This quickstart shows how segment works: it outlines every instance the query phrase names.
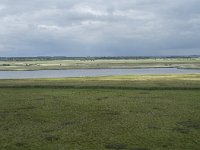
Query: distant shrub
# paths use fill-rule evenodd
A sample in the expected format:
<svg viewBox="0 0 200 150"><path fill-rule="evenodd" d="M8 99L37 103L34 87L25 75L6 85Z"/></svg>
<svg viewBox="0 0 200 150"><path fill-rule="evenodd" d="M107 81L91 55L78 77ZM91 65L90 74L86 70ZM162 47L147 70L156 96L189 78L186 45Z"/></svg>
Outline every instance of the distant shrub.
<svg viewBox="0 0 200 150"><path fill-rule="evenodd" d="M10 66L10 64L2 64L2 66Z"/></svg>

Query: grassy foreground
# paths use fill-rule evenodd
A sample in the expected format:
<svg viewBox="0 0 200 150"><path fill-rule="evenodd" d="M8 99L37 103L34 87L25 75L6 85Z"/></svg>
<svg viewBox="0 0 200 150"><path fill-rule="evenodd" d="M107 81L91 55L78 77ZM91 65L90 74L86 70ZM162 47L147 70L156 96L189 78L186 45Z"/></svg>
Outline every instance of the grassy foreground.
<svg viewBox="0 0 200 150"><path fill-rule="evenodd" d="M44 79L6 80L0 80L0 149L3 150L63 150L199 150L200 146L200 78L200 74L195 74L191 75L158 75L105 77L87 78Z"/></svg>

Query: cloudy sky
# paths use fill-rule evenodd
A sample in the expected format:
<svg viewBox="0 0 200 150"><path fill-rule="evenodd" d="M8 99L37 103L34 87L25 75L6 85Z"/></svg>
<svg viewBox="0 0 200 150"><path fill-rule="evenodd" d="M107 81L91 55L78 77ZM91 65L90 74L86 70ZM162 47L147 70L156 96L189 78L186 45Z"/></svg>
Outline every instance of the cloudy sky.
<svg viewBox="0 0 200 150"><path fill-rule="evenodd" d="M0 0L0 56L63 56L112 56L161 55L190 55L196 54L200 55L200 0L84 0L86 1L78 0Z"/></svg>

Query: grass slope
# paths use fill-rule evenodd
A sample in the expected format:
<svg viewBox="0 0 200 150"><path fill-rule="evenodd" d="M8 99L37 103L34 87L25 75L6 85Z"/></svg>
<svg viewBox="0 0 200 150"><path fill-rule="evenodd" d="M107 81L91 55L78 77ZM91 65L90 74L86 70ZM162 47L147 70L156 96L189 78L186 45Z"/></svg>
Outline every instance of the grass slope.
<svg viewBox="0 0 200 150"><path fill-rule="evenodd" d="M4 150L36 150L54 150L56 149L63 150L67 149L72 150L169 150L198 150L200 146L200 99L200 74L193 75L141 76L124 76L112 77L57 79L5 80L0 80L0 149Z"/></svg>

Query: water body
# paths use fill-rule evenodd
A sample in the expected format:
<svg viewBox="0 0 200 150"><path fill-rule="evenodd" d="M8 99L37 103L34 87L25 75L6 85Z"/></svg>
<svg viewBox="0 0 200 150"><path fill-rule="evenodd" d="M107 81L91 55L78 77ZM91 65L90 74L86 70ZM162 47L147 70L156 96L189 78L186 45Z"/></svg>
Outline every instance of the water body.
<svg viewBox="0 0 200 150"><path fill-rule="evenodd" d="M53 78L72 77L95 77L102 76L121 75L138 75L163 74L187 74L200 73L200 70L188 69L165 68L146 68L144 69L81 69L61 70L48 70L28 71L0 71L0 79L14 79L33 78Z"/></svg>

